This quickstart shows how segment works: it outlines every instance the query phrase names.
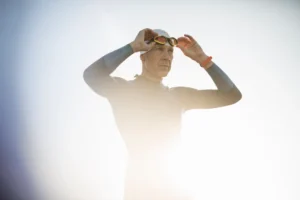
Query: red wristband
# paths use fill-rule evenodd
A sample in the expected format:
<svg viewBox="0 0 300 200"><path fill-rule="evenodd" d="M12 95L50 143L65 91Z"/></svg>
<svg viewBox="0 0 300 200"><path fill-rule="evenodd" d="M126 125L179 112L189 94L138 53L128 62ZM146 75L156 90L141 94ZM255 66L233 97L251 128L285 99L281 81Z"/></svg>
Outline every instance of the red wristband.
<svg viewBox="0 0 300 200"><path fill-rule="evenodd" d="M212 56L209 56L206 60L200 63L200 66L204 68L205 68L208 63L212 60Z"/></svg>

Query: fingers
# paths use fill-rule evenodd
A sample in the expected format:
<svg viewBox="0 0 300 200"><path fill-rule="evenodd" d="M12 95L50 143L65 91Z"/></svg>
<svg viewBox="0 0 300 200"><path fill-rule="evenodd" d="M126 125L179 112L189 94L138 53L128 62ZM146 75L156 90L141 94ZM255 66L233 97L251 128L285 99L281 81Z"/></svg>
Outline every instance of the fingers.
<svg viewBox="0 0 300 200"><path fill-rule="evenodd" d="M189 38L185 37L180 37L176 40L178 41L177 47L181 49L185 48L191 44L191 42Z"/></svg>
<svg viewBox="0 0 300 200"><path fill-rule="evenodd" d="M148 51L154 48L156 44L157 43L153 42L148 45L146 46L148 47L147 51Z"/></svg>
<svg viewBox="0 0 300 200"><path fill-rule="evenodd" d="M144 41L151 40L153 38L158 35L158 34L151 29L150 28L146 28L142 30L143 33Z"/></svg>
<svg viewBox="0 0 300 200"><path fill-rule="evenodd" d="M197 41L190 35L186 34L183 35L188 38L189 38L190 41L194 43L195 42Z"/></svg>
<svg viewBox="0 0 300 200"><path fill-rule="evenodd" d="M148 44L147 41L151 40L153 38L158 35L158 34L153 31L153 30L149 28L146 28L142 30L141 29L133 42L135 47L137 48L135 50L136 52L141 51L145 51L149 49L149 50L153 48L153 44Z"/></svg>
<svg viewBox="0 0 300 200"><path fill-rule="evenodd" d="M183 37L179 37L177 40L178 42L177 47L181 49L187 48L197 43L195 39L190 35L188 34L184 34L184 36Z"/></svg>
<svg viewBox="0 0 300 200"><path fill-rule="evenodd" d="M178 43L190 43L191 41L186 37L180 37L176 40L178 40Z"/></svg>
<svg viewBox="0 0 300 200"><path fill-rule="evenodd" d="M182 37L178 38L178 42L180 40L181 41L191 43L196 43L196 41L191 35L185 34L184 33L184 37Z"/></svg>

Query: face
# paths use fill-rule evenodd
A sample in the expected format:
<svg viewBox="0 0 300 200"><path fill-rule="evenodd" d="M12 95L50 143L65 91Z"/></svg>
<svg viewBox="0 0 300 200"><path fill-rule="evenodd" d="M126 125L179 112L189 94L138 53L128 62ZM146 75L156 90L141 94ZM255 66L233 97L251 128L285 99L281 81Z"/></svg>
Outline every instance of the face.
<svg viewBox="0 0 300 200"><path fill-rule="evenodd" d="M160 78L166 77L171 69L171 66L173 58L173 47L169 45L164 45L156 44L155 47L146 53L141 55L141 59L143 63L143 70L145 70L153 76Z"/></svg>

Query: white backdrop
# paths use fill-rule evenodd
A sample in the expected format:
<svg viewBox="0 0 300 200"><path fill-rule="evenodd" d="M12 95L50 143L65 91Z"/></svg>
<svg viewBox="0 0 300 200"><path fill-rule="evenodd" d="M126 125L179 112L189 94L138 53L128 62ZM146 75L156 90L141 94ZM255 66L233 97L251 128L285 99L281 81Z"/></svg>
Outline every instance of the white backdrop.
<svg viewBox="0 0 300 200"><path fill-rule="evenodd" d="M299 82L300 24L300 5L298 1L197 1L187 0L180 3L176 1L125 1L89 1L32 1L25 6L27 16L24 20L19 61L23 68L19 75L28 134L26 142L31 168L38 184L49 199L61 199L118 200L122 198L122 188L123 172L126 162L126 150L113 121L113 117L108 102L91 91L84 82L82 76L83 70L94 61L104 55L131 42L142 28L163 28L176 38L186 33L195 37L203 48L237 85L243 94L243 99L235 105L221 109L191 111L184 116L183 127L183 151L190 156L184 158L188 168L182 168L176 176L181 182L197 199L214 200L218 199L245 200L300 200L300 160L298 115L299 109ZM202 89L215 88L211 79L201 68L177 49L174 54L173 68L168 78L164 81L168 86L181 85ZM129 79L142 70L139 55L135 54L128 59L115 71L114 75ZM175 165L173 170L180 169L181 165Z"/></svg>

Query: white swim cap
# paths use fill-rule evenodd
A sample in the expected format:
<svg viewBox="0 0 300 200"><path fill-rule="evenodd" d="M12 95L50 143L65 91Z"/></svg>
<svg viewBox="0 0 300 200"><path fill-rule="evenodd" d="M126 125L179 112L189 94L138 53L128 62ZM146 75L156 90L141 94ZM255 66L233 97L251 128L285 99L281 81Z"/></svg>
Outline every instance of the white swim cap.
<svg viewBox="0 0 300 200"><path fill-rule="evenodd" d="M157 34L161 36L170 37L168 33L165 31L161 29L153 29L153 31L157 33ZM141 51L140 54L143 54L147 52L148 51ZM167 45L169 45L168 42Z"/></svg>

